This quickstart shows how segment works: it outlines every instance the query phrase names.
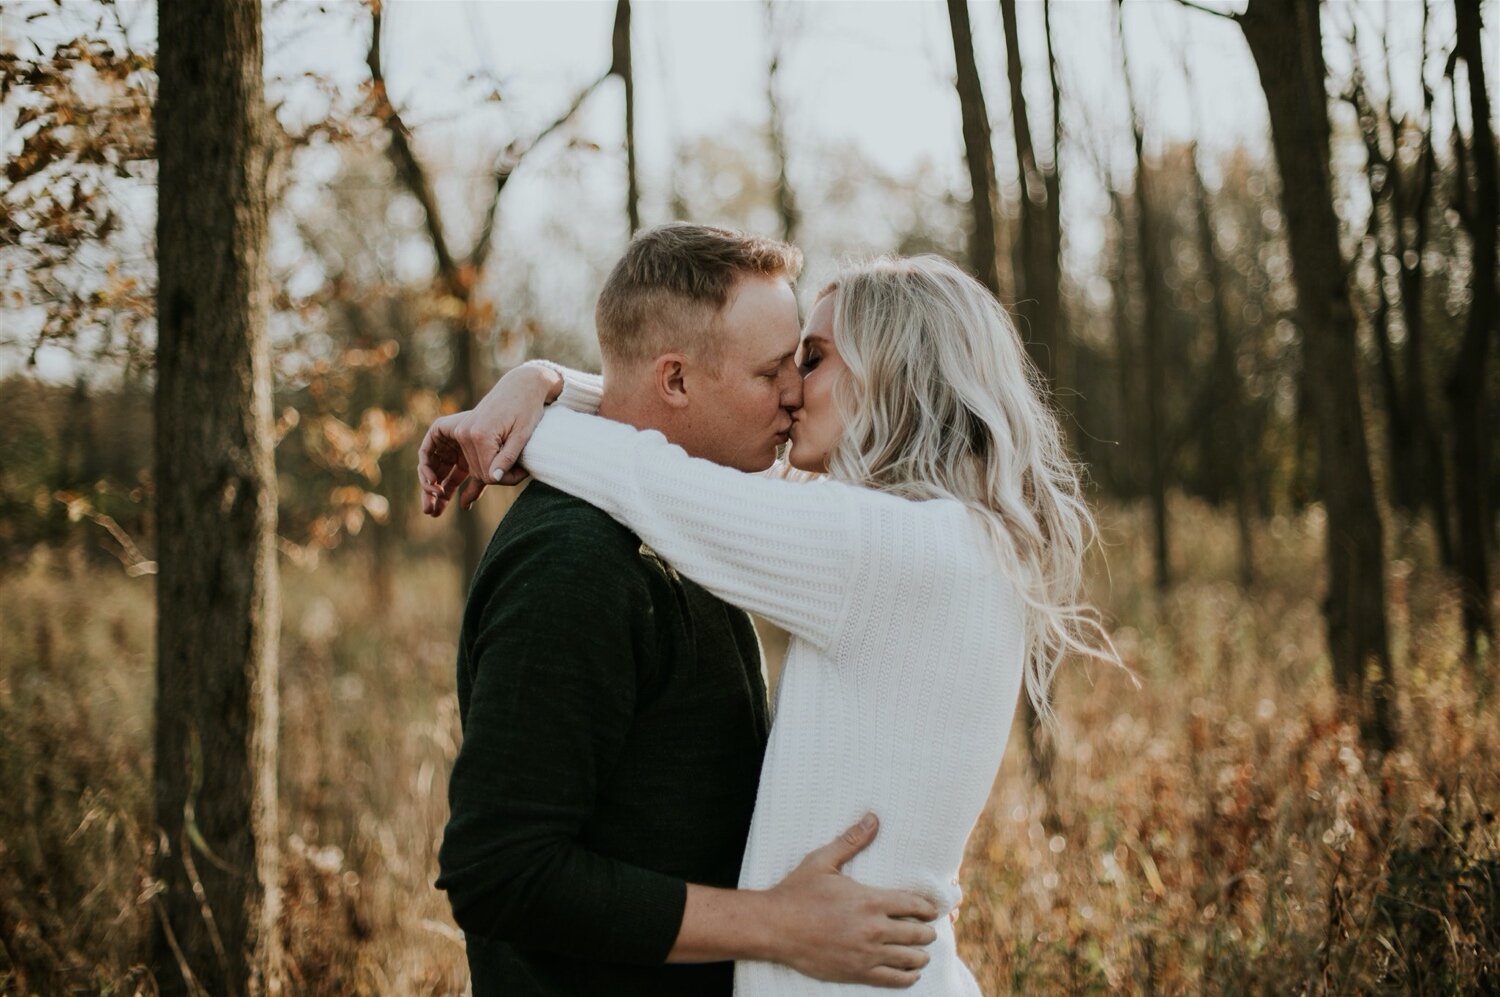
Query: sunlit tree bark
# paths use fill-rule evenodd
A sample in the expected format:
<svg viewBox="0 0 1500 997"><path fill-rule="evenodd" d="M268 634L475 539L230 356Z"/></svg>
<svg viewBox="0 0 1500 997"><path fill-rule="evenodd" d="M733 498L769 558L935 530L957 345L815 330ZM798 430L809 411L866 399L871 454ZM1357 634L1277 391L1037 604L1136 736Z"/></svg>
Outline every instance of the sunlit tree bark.
<svg viewBox="0 0 1500 997"><path fill-rule="evenodd" d="M157 379L155 413L158 654L153 798L161 834L153 873L160 884L149 960L160 992L241 995L278 991L276 816L277 645L280 616L274 541L277 501L271 434L271 373L266 327L267 160L260 5L232 0L205 0L201 4L160 4L156 128L159 163Z"/></svg>

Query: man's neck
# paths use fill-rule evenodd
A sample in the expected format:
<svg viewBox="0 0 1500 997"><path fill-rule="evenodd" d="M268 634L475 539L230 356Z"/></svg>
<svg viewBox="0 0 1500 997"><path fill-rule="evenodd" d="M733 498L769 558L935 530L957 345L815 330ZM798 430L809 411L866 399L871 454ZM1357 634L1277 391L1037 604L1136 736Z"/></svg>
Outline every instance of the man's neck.
<svg viewBox="0 0 1500 997"><path fill-rule="evenodd" d="M656 429L671 439L672 434L661 413L643 402L642 393L630 387L623 386L616 388L606 379L605 389L600 401L598 413L601 417L628 424L639 429Z"/></svg>

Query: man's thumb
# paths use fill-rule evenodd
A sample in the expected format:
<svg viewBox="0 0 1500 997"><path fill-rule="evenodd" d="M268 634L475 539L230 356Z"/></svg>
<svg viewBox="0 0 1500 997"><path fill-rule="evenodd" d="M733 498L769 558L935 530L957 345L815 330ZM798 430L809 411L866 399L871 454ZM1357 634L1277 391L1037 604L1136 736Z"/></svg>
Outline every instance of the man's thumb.
<svg viewBox="0 0 1500 997"><path fill-rule="evenodd" d="M871 843L875 837L878 827L878 818L872 813L866 813L861 821L851 826L827 846L833 866L837 869L841 867Z"/></svg>

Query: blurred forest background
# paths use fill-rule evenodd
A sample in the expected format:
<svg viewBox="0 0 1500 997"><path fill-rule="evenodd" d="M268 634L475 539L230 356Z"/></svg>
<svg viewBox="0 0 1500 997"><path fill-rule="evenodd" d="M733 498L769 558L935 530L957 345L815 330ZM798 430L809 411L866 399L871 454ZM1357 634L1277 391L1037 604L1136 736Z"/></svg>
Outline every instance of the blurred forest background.
<svg viewBox="0 0 1500 997"><path fill-rule="evenodd" d="M11 993L461 993L467 980L461 939L432 883L458 729L453 666L463 587L512 490L493 487L472 516L420 517L414 448L434 415L472 404L505 369L533 355L593 367L592 297L633 230L678 217L794 240L809 256L804 297L846 257L935 252L968 265L1013 309L1052 388L1103 528L1089 587L1141 689L1116 672L1064 668L1056 692L1064 733L1053 742L1020 723L964 870L963 953L988 992L1495 992L1500 986L1500 707L1496 707L1497 293L1496 4L1490 0L1008 0L911 4L493 4L37 2L0 8L0 934L0 991ZM783 643L763 630L772 678Z"/></svg>

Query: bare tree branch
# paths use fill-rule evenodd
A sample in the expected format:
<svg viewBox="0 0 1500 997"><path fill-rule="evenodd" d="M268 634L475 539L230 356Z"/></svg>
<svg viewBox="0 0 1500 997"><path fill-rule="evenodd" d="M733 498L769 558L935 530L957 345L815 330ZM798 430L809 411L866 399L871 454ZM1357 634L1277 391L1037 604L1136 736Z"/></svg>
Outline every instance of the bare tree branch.
<svg viewBox="0 0 1500 997"><path fill-rule="evenodd" d="M478 239L469 257L469 262L476 270L482 267L490 251L494 226L501 194L511 175L529 153L543 140L574 117L588 97L614 73L613 67L583 88L561 114L537 133L530 141L520 145L513 143L502 155L502 160L494 172L495 189L487 209Z"/></svg>
<svg viewBox="0 0 1500 997"><path fill-rule="evenodd" d="M426 227L430 236L442 278L451 285L456 285L459 279L459 268L449 246L446 233L430 182L411 146L409 130L388 97L381 56L382 10L378 3L372 6L372 33L367 59L376 111L390 134L389 152L399 176L423 209Z"/></svg>
<svg viewBox="0 0 1500 997"><path fill-rule="evenodd" d="M640 227L638 177L635 120L635 85L632 61L630 0L618 0L612 40L612 57L610 73L620 77L624 86L625 110L625 146L627 165L627 188L626 207L630 233L632 238Z"/></svg>
<svg viewBox="0 0 1500 997"><path fill-rule="evenodd" d="M1179 5L1183 7L1224 18L1233 21L1238 21L1239 15L1229 11L1220 10L1202 5L1191 0L1175 0Z"/></svg>

